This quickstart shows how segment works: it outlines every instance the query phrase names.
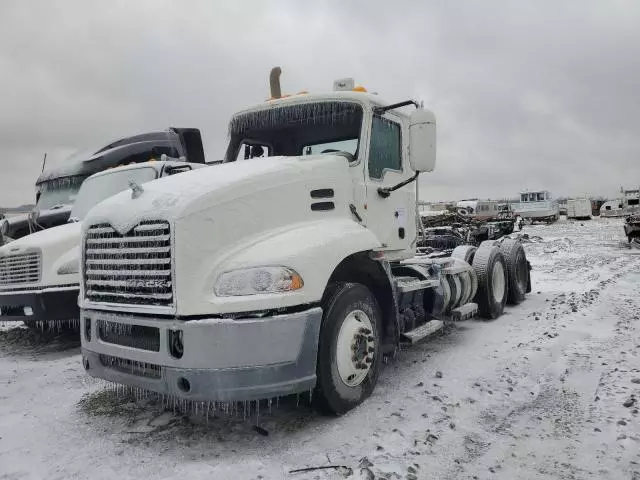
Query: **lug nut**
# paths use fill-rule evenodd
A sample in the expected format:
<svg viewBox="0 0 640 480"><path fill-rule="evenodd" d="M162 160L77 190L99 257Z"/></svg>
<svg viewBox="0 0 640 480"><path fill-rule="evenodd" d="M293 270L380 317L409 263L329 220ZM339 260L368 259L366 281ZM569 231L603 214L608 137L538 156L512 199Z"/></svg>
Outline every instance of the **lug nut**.
<svg viewBox="0 0 640 480"><path fill-rule="evenodd" d="M367 341L372 342L375 340L375 337L371 336L368 336L367 339Z"/></svg>

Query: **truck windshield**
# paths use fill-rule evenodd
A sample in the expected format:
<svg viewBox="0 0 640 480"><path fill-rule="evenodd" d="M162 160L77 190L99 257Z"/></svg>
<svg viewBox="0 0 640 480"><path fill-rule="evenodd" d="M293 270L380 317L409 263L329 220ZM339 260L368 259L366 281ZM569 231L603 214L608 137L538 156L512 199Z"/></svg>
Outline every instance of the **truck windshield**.
<svg viewBox="0 0 640 480"><path fill-rule="evenodd" d="M363 113L362 108L356 103L332 101L273 107L257 111L242 113L233 117L230 123L230 141L226 154L225 162L235 161L238 157L251 158L269 156L293 156L343 151L352 155L354 159L358 157L359 143ZM255 150L257 154L243 155L243 151ZM248 145L256 147L251 149L243 149Z"/></svg>
<svg viewBox="0 0 640 480"><path fill-rule="evenodd" d="M91 208L102 201L116 194L129 188L129 182L133 181L138 184L154 180L156 177L156 170L151 167L145 167L132 169L117 170L91 178L84 182L78 194L77 199L73 207L70 218L73 220L79 221L83 219Z"/></svg>
<svg viewBox="0 0 640 480"><path fill-rule="evenodd" d="M68 206L73 204L80 187L86 176L72 176L52 179L42 182L37 185L38 197L36 205L36 209L40 211Z"/></svg>

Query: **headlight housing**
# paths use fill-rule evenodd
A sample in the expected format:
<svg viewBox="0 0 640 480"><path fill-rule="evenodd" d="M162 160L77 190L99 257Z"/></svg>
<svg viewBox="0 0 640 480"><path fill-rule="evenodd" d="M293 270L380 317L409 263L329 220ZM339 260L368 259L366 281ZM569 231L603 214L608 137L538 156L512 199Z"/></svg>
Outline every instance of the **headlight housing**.
<svg viewBox="0 0 640 480"><path fill-rule="evenodd" d="M298 290L304 286L302 278L299 274L290 268L278 266L273 267L260 267L234 270L223 273L217 279L214 290L216 295L220 297L240 296L275 293L281 293Z"/></svg>
<svg viewBox="0 0 640 480"><path fill-rule="evenodd" d="M79 272L80 261L77 257L67 261L60 266L57 271L57 275L61 275L78 274Z"/></svg>
<svg viewBox="0 0 640 480"><path fill-rule="evenodd" d="M7 235L9 225L7 220L5 219L1 219L0 222L0 233L5 236Z"/></svg>

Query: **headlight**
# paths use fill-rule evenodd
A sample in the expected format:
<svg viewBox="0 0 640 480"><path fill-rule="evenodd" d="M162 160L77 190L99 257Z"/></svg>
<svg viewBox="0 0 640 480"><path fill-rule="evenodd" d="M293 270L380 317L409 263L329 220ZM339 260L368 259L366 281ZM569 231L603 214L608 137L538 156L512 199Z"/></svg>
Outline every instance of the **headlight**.
<svg viewBox="0 0 640 480"><path fill-rule="evenodd" d="M240 296L273 293L279 293L297 290L303 287L303 281L300 275L293 270L285 267L259 267L254 268L235 270L223 273L218 278L215 287L215 294L220 297L233 296Z"/></svg>
<svg viewBox="0 0 640 480"><path fill-rule="evenodd" d="M76 257L64 263L58 268L57 273L58 275L79 274L79 265L80 261Z"/></svg>

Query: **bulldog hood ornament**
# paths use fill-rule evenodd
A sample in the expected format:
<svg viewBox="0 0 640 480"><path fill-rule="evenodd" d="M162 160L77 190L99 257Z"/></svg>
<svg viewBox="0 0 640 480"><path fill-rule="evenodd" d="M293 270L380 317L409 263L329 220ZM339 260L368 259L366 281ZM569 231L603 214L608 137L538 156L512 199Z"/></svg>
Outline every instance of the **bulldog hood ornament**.
<svg viewBox="0 0 640 480"><path fill-rule="evenodd" d="M144 191L144 189L138 184L135 181L131 180L129 182L129 187L131 188L132 192L131 197L132 199L136 199L140 197Z"/></svg>

